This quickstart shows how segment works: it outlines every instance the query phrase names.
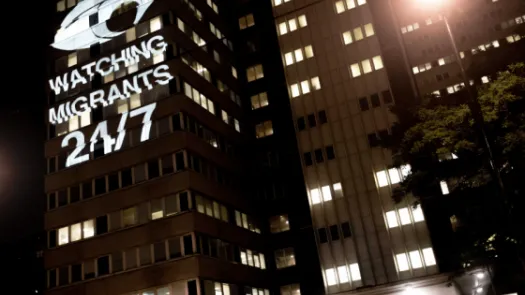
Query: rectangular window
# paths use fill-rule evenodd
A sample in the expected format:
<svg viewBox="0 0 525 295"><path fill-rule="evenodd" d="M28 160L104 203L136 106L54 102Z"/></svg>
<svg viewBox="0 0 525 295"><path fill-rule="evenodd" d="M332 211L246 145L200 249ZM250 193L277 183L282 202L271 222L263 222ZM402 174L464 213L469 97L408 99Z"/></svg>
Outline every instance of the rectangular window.
<svg viewBox="0 0 525 295"><path fill-rule="evenodd" d="M396 254L396 261L397 263L398 271L405 271L409 269L408 261L406 253Z"/></svg>
<svg viewBox="0 0 525 295"><path fill-rule="evenodd" d="M325 272L326 278L326 282L328 286L332 286L337 284L335 269L333 268L329 268L331 269L326 269Z"/></svg>
<svg viewBox="0 0 525 295"><path fill-rule="evenodd" d="M270 229L271 233L277 233L287 231L290 229L288 217L288 215L281 215L277 216L274 216L270 218Z"/></svg>
<svg viewBox="0 0 525 295"><path fill-rule="evenodd" d="M251 97L251 100L252 110L264 107L268 105L268 101L267 94L266 92L261 92L263 93L260 93Z"/></svg>
<svg viewBox="0 0 525 295"><path fill-rule="evenodd" d="M353 64L352 64L350 68L351 68L352 77L357 77L361 75L361 70L360 72L359 64L357 63Z"/></svg>
<svg viewBox="0 0 525 295"><path fill-rule="evenodd" d="M420 254L421 253L417 250L409 252L409 254L411 265L413 269L421 268L423 266Z"/></svg>
<svg viewBox="0 0 525 295"><path fill-rule="evenodd" d="M361 65L363 70L363 73L366 74L372 72L372 69L371 64L369 59L368 59L361 61Z"/></svg>
<svg viewBox="0 0 525 295"><path fill-rule="evenodd" d="M264 77L264 74L262 65L259 64L252 67L249 67L246 71L247 78L248 82L251 82Z"/></svg>
<svg viewBox="0 0 525 295"><path fill-rule="evenodd" d="M429 247L422 250L423 255L425 264L427 266L432 266L436 264L436 262L432 248Z"/></svg>
<svg viewBox="0 0 525 295"><path fill-rule="evenodd" d="M374 66L374 69L377 70L382 69L383 67L383 63L381 57L382 56L376 56L372 58Z"/></svg>
<svg viewBox="0 0 525 295"><path fill-rule="evenodd" d="M386 212L386 216L387 224L389 228L393 228L399 226L397 218L396 212L397 211L394 210Z"/></svg>
<svg viewBox="0 0 525 295"><path fill-rule="evenodd" d="M249 14L240 18L239 19L239 28L242 30L246 28L250 27L254 25L254 19L253 14Z"/></svg>
<svg viewBox="0 0 525 295"><path fill-rule="evenodd" d="M363 33L361 27L358 27L353 29L353 34L356 41L362 40L364 38Z"/></svg>
<svg viewBox="0 0 525 295"><path fill-rule="evenodd" d="M359 267L357 263L352 263L354 264L350 264L350 269L351 277L352 281L357 281L361 280L361 277Z"/></svg>
<svg viewBox="0 0 525 295"><path fill-rule="evenodd" d="M353 42L352 36L350 31L349 31L342 33L343 38L343 42L345 45L350 44Z"/></svg>
<svg viewBox="0 0 525 295"><path fill-rule="evenodd" d="M364 24L364 28L366 37L369 37L374 35L375 33L373 27L374 26L370 23L365 25Z"/></svg>
<svg viewBox="0 0 525 295"><path fill-rule="evenodd" d="M349 282L350 279L349 276L346 266L340 266L336 268L338 269L337 270L339 278L339 282L341 283L345 283Z"/></svg>

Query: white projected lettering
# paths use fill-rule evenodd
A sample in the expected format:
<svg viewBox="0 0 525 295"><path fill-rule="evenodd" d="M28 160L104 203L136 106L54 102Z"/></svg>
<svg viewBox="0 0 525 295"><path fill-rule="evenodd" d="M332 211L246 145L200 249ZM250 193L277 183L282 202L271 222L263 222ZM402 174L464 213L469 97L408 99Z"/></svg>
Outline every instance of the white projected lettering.
<svg viewBox="0 0 525 295"><path fill-rule="evenodd" d="M49 80L49 85L55 94L59 94L75 88L81 84L87 84L93 77L95 73L99 73L103 77L118 71L123 67L125 68L138 63L142 60L150 59L154 55L161 54L166 50L167 44L164 40L163 36L158 35L143 41L138 45L133 45L122 50L119 54L115 53L92 62L70 72L67 72L62 75Z"/></svg>
<svg viewBox="0 0 525 295"><path fill-rule="evenodd" d="M125 127L128 117L131 118L143 115L142 126L140 134L140 142L149 141L152 123L151 119L157 104L153 103L148 105L138 108L129 112L122 113L120 121L117 130L117 135L114 139L108 132L107 121L103 121L99 123L91 135L89 145L89 151L84 151L87 146L85 139L85 134L80 130L75 131L68 134L64 137L61 143L61 147L64 148L68 147L73 140L75 147L73 150L67 157L65 165L67 167L84 162L89 160L89 154L86 152L95 152L97 143L101 141L103 142L103 153L106 155L112 152L120 150L123 144L126 134Z"/></svg>
<svg viewBox="0 0 525 295"><path fill-rule="evenodd" d="M84 0L79 2L69 14L64 18L60 28L55 35L54 42L51 46L58 49L67 50L72 50L85 49L96 43L103 43L123 33L123 31L114 32L109 30L106 21L109 20L113 12L123 6L132 3L136 3L137 12L133 24L136 25L142 18L147 10L153 2L153 0ZM89 25L94 22L96 24Z"/></svg>

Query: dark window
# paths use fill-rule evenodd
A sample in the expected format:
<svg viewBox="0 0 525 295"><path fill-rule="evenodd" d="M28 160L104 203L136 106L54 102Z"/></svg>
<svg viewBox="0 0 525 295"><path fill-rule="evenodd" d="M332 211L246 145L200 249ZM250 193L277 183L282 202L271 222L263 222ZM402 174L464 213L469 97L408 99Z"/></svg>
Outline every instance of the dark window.
<svg viewBox="0 0 525 295"><path fill-rule="evenodd" d="M68 190L64 189L57 192L58 198L58 203L59 207L64 206L68 204L67 195L67 191Z"/></svg>
<svg viewBox="0 0 525 295"><path fill-rule="evenodd" d="M388 104L392 102L393 101L391 93L389 90L387 90L382 92L383 102L386 104Z"/></svg>
<svg viewBox="0 0 525 295"><path fill-rule="evenodd" d="M377 147L379 144L379 140L376 134L374 133L370 133L372 134L368 134L368 140L370 147Z"/></svg>
<svg viewBox="0 0 525 295"><path fill-rule="evenodd" d="M309 166L313 165L312 157L310 152L308 152L303 154L303 158L304 160L305 166Z"/></svg>
<svg viewBox="0 0 525 295"><path fill-rule="evenodd" d="M188 197L188 193L187 192L183 192L179 194L180 203L180 207L181 211L188 211L189 209Z"/></svg>
<svg viewBox="0 0 525 295"><path fill-rule="evenodd" d="M106 193L106 181L105 176L102 176L102 177L95 179L95 195L98 195Z"/></svg>
<svg viewBox="0 0 525 295"><path fill-rule="evenodd" d="M191 235L187 235L183 237L184 251L184 255L189 255L193 254L193 244L192 237Z"/></svg>
<svg viewBox="0 0 525 295"><path fill-rule="evenodd" d="M52 209L56 208L56 202L55 193L52 193L48 195L48 199L49 209Z"/></svg>
<svg viewBox="0 0 525 295"><path fill-rule="evenodd" d="M96 229L95 234L98 235L103 234L108 232L108 219L107 215L103 215L96 218Z"/></svg>
<svg viewBox="0 0 525 295"><path fill-rule="evenodd" d="M202 237L199 237L201 241L202 249L202 254L208 256L210 255L210 248L209 241L208 237L204 236L200 236Z"/></svg>
<svg viewBox="0 0 525 295"><path fill-rule="evenodd" d="M439 66L438 61L434 60L436 61L432 61L431 64L431 65L434 69L434 67L438 67Z"/></svg>
<svg viewBox="0 0 525 295"><path fill-rule="evenodd" d="M122 186L123 188L128 186L132 185L132 172L131 168L127 168L129 169L122 170L121 173L121 178Z"/></svg>
<svg viewBox="0 0 525 295"><path fill-rule="evenodd" d="M48 159L48 169L49 173L52 173L56 171L56 158L54 157Z"/></svg>
<svg viewBox="0 0 525 295"><path fill-rule="evenodd" d="M69 191L70 193L70 203L74 203L79 201L80 199L80 188L77 184L77 186L70 187Z"/></svg>
<svg viewBox="0 0 525 295"><path fill-rule="evenodd" d="M443 76L444 80L445 79L451 78L450 77L448 73L444 73Z"/></svg>
<svg viewBox="0 0 525 295"><path fill-rule="evenodd" d="M319 239L321 244L324 243L326 243L328 241L326 229L324 228L319 228L318 231Z"/></svg>
<svg viewBox="0 0 525 295"><path fill-rule="evenodd" d="M314 114L310 114L307 116L308 122L308 124L310 128L315 127L316 127L316 119Z"/></svg>
<svg viewBox="0 0 525 295"><path fill-rule="evenodd" d="M301 117L297 119L297 127L299 131L301 131L305 129L306 127L305 118L303 117Z"/></svg>
<svg viewBox="0 0 525 295"><path fill-rule="evenodd" d="M384 141L388 140L389 136L388 130L382 130L378 132L379 134L379 138L383 141Z"/></svg>
<svg viewBox="0 0 525 295"><path fill-rule="evenodd" d="M375 108L380 106L380 102L379 95L377 94L373 94L371 97L371 101L372 107L374 107Z"/></svg>
<svg viewBox="0 0 525 295"><path fill-rule="evenodd" d="M173 162L173 158L172 154L165 156L161 159L162 165L162 174L165 175L169 174L174 172Z"/></svg>
<svg viewBox="0 0 525 295"><path fill-rule="evenodd" d="M330 225L330 230L331 240L334 241L339 240L339 235L338 226L336 225L332 225L331 227Z"/></svg>
<svg viewBox="0 0 525 295"><path fill-rule="evenodd" d="M116 252L111 255L112 261L112 273L115 273L123 270L123 257L122 252Z"/></svg>
<svg viewBox="0 0 525 295"><path fill-rule="evenodd" d="M153 160L148 162L148 179L152 179L158 177L159 177L159 164L157 159Z"/></svg>
<svg viewBox="0 0 525 295"><path fill-rule="evenodd" d="M169 249L168 248L169 253L169 257L170 259L177 258L182 256L182 253L180 243L180 238L176 238L168 241L168 245Z"/></svg>
<svg viewBox="0 0 525 295"><path fill-rule="evenodd" d="M104 144L103 140L97 140L94 146L93 157L95 159L102 157L105 155L104 150Z"/></svg>
<svg viewBox="0 0 525 295"><path fill-rule="evenodd" d="M197 295L197 282L194 280L190 281L187 282L188 295Z"/></svg>
<svg viewBox="0 0 525 295"><path fill-rule="evenodd" d="M65 169L65 164L67 156L66 154L62 154L57 156L57 168L58 170Z"/></svg>
<svg viewBox="0 0 525 295"><path fill-rule="evenodd" d="M437 74L436 77L437 81L442 81L443 79L442 75L441 74Z"/></svg>
<svg viewBox="0 0 525 295"><path fill-rule="evenodd" d="M85 199L89 198L93 196L92 193L92 183L93 182L89 181L82 184L82 198Z"/></svg>
<svg viewBox="0 0 525 295"><path fill-rule="evenodd" d="M324 149L326 149L326 153L328 161L329 160L331 160L335 158L335 154L333 146L328 146Z"/></svg>
<svg viewBox="0 0 525 295"><path fill-rule="evenodd" d="M57 239L56 230L50 230L48 236L48 240L49 248L53 248L56 247L56 241Z"/></svg>
<svg viewBox="0 0 525 295"><path fill-rule="evenodd" d="M156 243L154 245L154 263L166 260L166 252L165 243L163 240L162 242Z"/></svg>
<svg viewBox="0 0 525 295"><path fill-rule="evenodd" d="M351 233L350 224L347 222L341 224L342 234L343 232L343 237L346 238L351 237L352 234Z"/></svg>
<svg viewBox="0 0 525 295"><path fill-rule="evenodd" d="M184 153L182 152L177 152L175 156L176 170L176 171L180 171L184 169L185 168L184 159Z"/></svg>
<svg viewBox="0 0 525 295"><path fill-rule="evenodd" d="M100 55L101 49L100 43L97 42L97 43L90 46L90 57L96 57Z"/></svg>
<svg viewBox="0 0 525 295"><path fill-rule="evenodd" d="M181 130L181 126L180 119L181 115L182 114L178 113L172 116L172 128L174 131Z"/></svg>
<svg viewBox="0 0 525 295"><path fill-rule="evenodd" d="M323 110L318 112L318 117L320 124L323 124L327 123L327 116L325 111Z"/></svg>
<svg viewBox="0 0 525 295"><path fill-rule="evenodd" d="M114 190L119 189L119 182L118 171L117 173L109 174L108 177L108 183L109 191L113 191Z"/></svg>
<svg viewBox="0 0 525 295"><path fill-rule="evenodd" d="M80 264L75 264L71 266L71 279L72 283L77 282L82 280L82 265Z"/></svg>
<svg viewBox="0 0 525 295"><path fill-rule="evenodd" d="M59 286L61 286L69 284L69 269L66 265L65 267L60 267L59 270Z"/></svg>
<svg viewBox="0 0 525 295"><path fill-rule="evenodd" d="M53 269L48 272L49 276L49 288L51 288L56 287L57 271L56 269Z"/></svg>
<svg viewBox="0 0 525 295"><path fill-rule="evenodd" d="M99 257L97 260L97 264L98 276L109 274L109 256L102 256L104 257Z"/></svg>
<svg viewBox="0 0 525 295"><path fill-rule="evenodd" d="M365 111L369 110L369 108L368 101L366 97L361 97L363 98L359 98L359 103L361 111Z"/></svg>
<svg viewBox="0 0 525 295"><path fill-rule="evenodd" d="M324 159L323 154L321 149L317 149L315 150L314 151L315 159L316 163L320 163L324 162Z"/></svg>

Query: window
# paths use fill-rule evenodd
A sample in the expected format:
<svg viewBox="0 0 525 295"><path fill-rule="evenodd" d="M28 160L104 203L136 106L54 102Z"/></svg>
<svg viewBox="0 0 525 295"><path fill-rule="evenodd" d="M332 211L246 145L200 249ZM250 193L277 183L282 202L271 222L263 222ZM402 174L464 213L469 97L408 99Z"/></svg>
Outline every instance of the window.
<svg viewBox="0 0 525 295"><path fill-rule="evenodd" d="M324 124L327 123L327 119L326 112L323 110L318 112L318 116L320 124Z"/></svg>
<svg viewBox="0 0 525 295"><path fill-rule="evenodd" d="M325 148L325 149L328 161L329 160L331 160L335 158L335 152L333 146L328 146L326 147Z"/></svg>
<svg viewBox="0 0 525 295"><path fill-rule="evenodd" d="M443 195L447 195L449 194L449 190L447 182L443 180L444 181L440 181L440 185L441 189Z"/></svg>
<svg viewBox="0 0 525 295"><path fill-rule="evenodd" d="M57 2L56 10L57 12L61 12L66 10L66 4L65 0L62 0Z"/></svg>
<svg viewBox="0 0 525 295"><path fill-rule="evenodd" d="M341 224L341 230L343 234L343 238L347 238L352 236L351 231L350 224L347 222Z"/></svg>
<svg viewBox="0 0 525 295"><path fill-rule="evenodd" d="M362 40L364 38L361 27L358 27L353 29L353 34L356 41Z"/></svg>
<svg viewBox="0 0 525 295"><path fill-rule="evenodd" d="M314 55L313 49L311 45L306 46L306 47L293 50L293 51L285 53L284 57L285 61L286 66L305 60L304 59L312 58Z"/></svg>
<svg viewBox="0 0 525 295"><path fill-rule="evenodd" d="M268 106L269 102L268 104L267 92L263 92L250 97L252 98L251 99L252 110Z"/></svg>
<svg viewBox="0 0 525 295"><path fill-rule="evenodd" d="M366 37L369 37L374 35L375 33L373 27L374 26L370 23L365 25L364 24L364 29Z"/></svg>
<svg viewBox="0 0 525 295"><path fill-rule="evenodd" d="M380 102L379 95L377 94L373 94L370 99L371 99L371 103L372 107L374 107L375 108L380 106Z"/></svg>
<svg viewBox="0 0 525 295"><path fill-rule="evenodd" d="M288 217L288 215L281 215L277 216L274 216L270 218L270 227L271 233L277 233L287 231L290 229Z"/></svg>
<svg viewBox="0 0 525 295"><path fill-rule="evenodd" d="M343 38L343 42L345 45L350 44L353 42L352 36L350 31L349 31L342 33Z"/></svg>
<svg viewBox="0 0 525 295"><path fill-rule="evenodd" d="M305 80L300 82L301 83L292 84L290 87L291 94L292 98L296 97L302 94L306 94L311 92L312 91L321 89L321 87L319 77L314 77L309 80Z"/></svg>
<svg viewBox="0 0 525 295"><path fill-rule="evenodd" d="M361 60L361 64L363 71L363 73L366 74L372 72L372 67L369 59L367 59L362 61Z"/></svg>
<svg viewBox="0 0 525 295"><path fill-rule="evenodd" d="M310 152L306 153L304 153L303 156L304 161L305 165L305 166L309 166L313 165L313 162L312 157Z"/></svg>
<svg viewBox="0 0 525 295"><path fill-rule="evenodd" d="M264 77L263 69L262 65L259 64L252 67L250 67L246 70L248 83Z"/></svg>
<svg viewBox="0 0 525 295"><path fill-rule="evenodd" d="M352 77L357 77L361 75L361 71L359 67L359 64L357 63L350 65Z"/></svg>
<svg viewBox="0 0 525 295"><path fill-rule="evenodd" d="M340 236L339 234L338 225L333 225L329 227L331 239L332 241L336 241L339 240Z"/></svg>
<svg viewBox="0 0 525 295"><path fill-rule="evenodd" d="M393 210L391 211L386 212L386 218L387 224L389 228L397 227L399 225L397 219L396 211Z"/></svg>
<svg viewBox="0 0 525 295"><path fill-rule="evenodd" d="M361 111L365 111L369 110L369 106L368 101L366 97L361 97L363 98L359 98L359 104Z"/></svg>
<svg viewBox="0 0 525 295"><path fill-rule="evenodd" d="M273 133L272 121L266 121L262 123L256 125L256 136L257 138L261 138L272 135Z"/></svg>
<svg viewBox="0 0 525 295"><path fill-rule="evenodd" d="M297 127L299 131L305 130L306 126L306 122L304 117L301 117L297 119Z"/></svg>
<svg viewBox="0 0 525 295"><path fill-rule="evenodd" d="M325 272L326 278L326 282L328 286L332 286L337 284L335 271L334 268L329 268L331 269L326 269Z"/></svg>
<svg viewBox="0 0 525 295"><path fill-rule="evenodd" d="M425 248L422 250L423 258L424 256L424 261L426 266L432 266L436 264L436 262L432 248L428 247L430 248Z"/></svg>
<svg viewBox="0 0 525 295"><path fill-rule="evenodd" d="M284 3L287 3L291 1L292 0L274 0L273 2L274 6L278 6Z"/></svg>
<svg viewBox="0 0 525 295"><path fill-rule="evenodd" d="M381 69L383 68L383 64L381 56L376 56L372 58L374 66L374 69L377 70Z"/></svg>
<svg viewBox="0 0 525 295"><path fill-rule="evenodd" d="M420 252L416 250L414 251L410 251L409 254L411 265L413 269L415 269L423 267Z"/></svg>
<svg viewBox="0 0 525 295"><path fill-rule="evenodd" d="M398 270L399 271L405 271L409 269L408 260L407 261L407 256L405 253L401 253L396 255L396 259Z"/></svg>
<svg viewBox="0 0 525 295"><path fill-rule="evenodd" d="M239 28L242 30L246 28L250 27L254 25L254 19L253 14L249 14L240 18L239 19Z"/></svg>
<svg viewBox="0 0 525 295"><path fill-rule="evenodd" d="M325 228L319 228L318 231L319 241L321 244L329 242L328 241L326 230Z"/></svg>
<svg viewBox="0 0 525 295"><path fill-rule="evenodd" d="M307 26L307 22L306 17L305 15L298 16L300 17L290 19L287 21L279 23L278 28L279 35L284 35L288 33L288 32L292 32L298 29L299 28L297 27L302 28Z"/></svg>
<svg viewBox="0 0 525 295"><path fill-rule="evenodd" d="M282 286L280 289L280 295L301 295L300 289L300 285L298 284L294 284L290 285ZM226 295L228 294L223 294ZM253 295L255 295L254 293ZM261 295L260 293L259 295ZM265 295L267 295L266 293Z"/></svg>
<svg viewBox="0 0 525 295"><path fill-rule="evenodd" d="M416 204L418 205L414 208L415 207L411 207L412 209L412 214L414 222L420 222L425 220L424 215L420 204Z"/></svg>
<svg viewBox="0 0 525 295"><path fill-rule="evenodd" d="M68 59L67 61L68 67L71 67L77 65L77 61L78 61L77 57L77 53L75 52L73 53L72 53L68 55Z"/></svg>
<svg viewBox="0 0 525 295"><path fill-rule="evenodd" d="M277 250L275 251L275 255L276 265L277 269L280 269L288 267L293 266L296 264L295 259L294 252L293 248L290 247L288 248Z"/></svg>

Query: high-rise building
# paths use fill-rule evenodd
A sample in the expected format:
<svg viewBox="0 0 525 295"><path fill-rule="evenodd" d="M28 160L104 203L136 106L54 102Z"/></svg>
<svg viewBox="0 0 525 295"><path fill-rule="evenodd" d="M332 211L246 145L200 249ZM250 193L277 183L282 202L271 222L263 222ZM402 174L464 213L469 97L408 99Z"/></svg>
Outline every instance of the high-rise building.
<svg viewBox="0 0 525 295"><path fill-rule="evenodd" d="M335 293L359 289L368 294L392 294L405 290L398 285L417 281L419 286L434 285L436 294L448 294L440 272L447 271L458 257L446 257L452 252L442 232L429 233L428 217L436 216L435 212L424 213L420 205L413 207L414 200L409 197L397 204L392 201L393 190L410 170L410 166L393 167L392 152L382 147L382 141L388 140L392 126L398 119L388 109L395 104L402 106L407 102L428 94L444 97L465 94L465 82L473 86L489 82L496 72L514 60L523 58L525 2L517 0L435 1L401 0L337 0L323 1L273 0L272 4L296 131L316 237L326 293ZM458 59L466 69L467 80L461 75ZM441 184L444 195L448 193L447 182ZM457 59L453 49L454 42L457 46ZM438 261L444 267L440 271ZM445 22L450 26L450 35Z"/></svg>
<svg viewBox="0 0 525 295"><path fill-rule="evenodd" d="M48 138L45 148L48 169L45 181L48 210L45 216L48 249L44 250L47 294L169 295L173 294L256 295L276 294L288 295L348 292L401 292L408 281L414 287L445 288L449 278L440 274L440 249L427 224L429 215L408 200L396 205L391 200L392 190L410 170L410 166L392 168L391 152L380 146L396 119L388 107L430 92L441 96L462 94L462 78L441 17L437 11L420 12L415 0L232 1L204 0L59 0L49 5L56 5L54 20L55 35L49 54L49 107L47 112ZM471 1L461 13L447 12L463 63L478 65L470 77L474 84L486 83L498 67L520 50L525 9L519 0ZM471 63L488 55L503 57L498 63Z"/></svg>

